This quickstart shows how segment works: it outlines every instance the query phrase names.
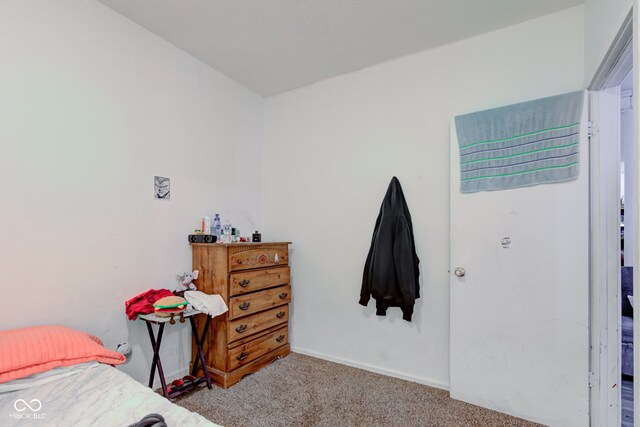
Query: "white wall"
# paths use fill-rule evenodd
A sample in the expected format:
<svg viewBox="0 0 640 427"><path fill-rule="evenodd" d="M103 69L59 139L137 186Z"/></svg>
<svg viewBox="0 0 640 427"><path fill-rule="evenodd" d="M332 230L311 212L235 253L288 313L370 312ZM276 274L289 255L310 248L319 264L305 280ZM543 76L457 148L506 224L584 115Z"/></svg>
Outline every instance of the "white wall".
<svg viewBox="0 0 640 427"><path fill-rule="evenodd" d="M632 6L636 4L637 0L585 0L585 22L584 26L585 42L585 84L588 85L595 75L609 48L613 42L625 19L631 10Z"/></svg>
<svg viewBox="0 0 640 427"><path fill-rule="evenodd" d="M3 0L0 4L0 266L0 285L5 303L0 315L0 329L55 323L78 328L101 337L109 348L126 339L135 347L132 360L123 369L141 381L147 378L151 350L143 323L126 321L123 301L149 288L176 287L175 274L191 268L190 248L186 240L204 214L216 211L230 215L247 234L259 225L263 99L98 2L90 0ZM190 334L185 326L168 327L163 349L165 372L186 370L190 351ZM156 201L152 198L154 174L171 177L171 202Z"/></svg>
<svg viewBox="0 0 640 427"><path fill-rule="evenodd" d="M584 81L583 6L348 74L269 98L266 104L263 179L263 209L264 237L268 240L293 240L292 264L293 306L290 337L295 350L446 388L449 382L449 162L449 122L454 115L581 89ZM412 215L418 254L421 260L421 292L411 324L402 320L400 310L390 309L386 318L376 316L372 301L366 309L358 305L362 271L379 207L391 176L399 176Z"/></svg>

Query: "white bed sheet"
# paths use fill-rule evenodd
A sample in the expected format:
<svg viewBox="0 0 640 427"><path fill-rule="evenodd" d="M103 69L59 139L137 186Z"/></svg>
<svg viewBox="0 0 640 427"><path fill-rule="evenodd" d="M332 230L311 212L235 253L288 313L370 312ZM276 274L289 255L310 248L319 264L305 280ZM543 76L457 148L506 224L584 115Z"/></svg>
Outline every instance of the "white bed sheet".
<svg viewBox="0 0 640 427"><path fill-rule="evenodd" d="M2 384L0 384L0 425L5 426L106 426L127 426L136 422L149 413L158 413L164 417L169 427L180 426L216 426L198 414L177 406L125 374L110 366L93 362L64 368L59 368L40 374Z"/></svg>

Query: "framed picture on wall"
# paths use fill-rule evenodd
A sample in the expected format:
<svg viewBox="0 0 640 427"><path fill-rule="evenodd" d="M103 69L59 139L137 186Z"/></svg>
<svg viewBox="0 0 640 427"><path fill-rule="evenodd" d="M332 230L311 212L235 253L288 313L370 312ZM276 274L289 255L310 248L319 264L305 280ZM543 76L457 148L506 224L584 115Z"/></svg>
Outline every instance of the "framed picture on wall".
<svg viewBox="0 0 640 427"><path fill-rule="evenodd" d="M170 178L166 177L154 176L154 198L162 200L170 200Z"/></svg>

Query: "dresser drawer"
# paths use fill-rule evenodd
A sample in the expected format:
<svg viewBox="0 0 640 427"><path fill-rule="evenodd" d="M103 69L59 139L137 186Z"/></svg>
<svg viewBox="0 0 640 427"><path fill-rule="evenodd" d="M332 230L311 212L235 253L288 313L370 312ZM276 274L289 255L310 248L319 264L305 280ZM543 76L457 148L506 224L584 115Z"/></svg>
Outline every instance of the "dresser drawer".
<svg viewBox="0 0 640 427"><path fill-rule="evenodd" d="M262 289L289 284L290 278L289 267L272 268L255 270L249 270L230 274L230 295L238 295L247 293Z"/></svg>
<svg viewBox="0 0 640 427"><path fill-rule="evenodd" d="M252 340L245 344L239 345L228 350L228 369L232 370L261 356L283 345L288 343L288 328L286 326L275 331Z"/></svg>
<svg viewBox="0 0 640 427"><path fill-rule="evenodd" d="M279 307L235 320L228 323L228 341L232 342L238 339L246 337L256 333L270 328L282 323L286 323L288 320L288 305L284 305Z"/></svg>
<svg viewBox="0 0 640 427"><path fill-rule="evenodd" d="M235 319L259 312L271 308L289 303L291 299L291 286L281 286L278 287L230 298L229 305L229 319Z"/></svg>
<svg viewBox="0 0 640 427"><path fill-rule="evenodd" d="M229 255L229 271L235 271L275 266L286 266L288 263L288 251L286 247L282 249L274 248L253 249L234 253Z"/></svg>

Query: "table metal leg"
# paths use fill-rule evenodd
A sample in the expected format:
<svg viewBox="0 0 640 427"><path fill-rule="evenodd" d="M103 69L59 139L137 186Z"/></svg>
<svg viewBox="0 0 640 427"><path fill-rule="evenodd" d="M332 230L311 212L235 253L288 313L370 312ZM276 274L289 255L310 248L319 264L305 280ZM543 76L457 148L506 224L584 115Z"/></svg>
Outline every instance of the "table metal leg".
<svg viewBox="0 0 640 427"><path fill-rule="evenodd" d="M149 381L149 387L152 388L155 375L156 366L157 366L160 379L162 387L163 394L166 398L167 394L167 388L163 370L159 354L163 333L164 327L164 323L160 323L159 327L157 341L153 333L153 329L150 322L146 322L148 331L154 354L151 369Z"/></svg>
<svg viewBox="0 0 640 427"><path fill-rule="evenodd" d="M206 338L207 333L209 328L211 317L207 316L203 330L202 334L199 338L196 325L194 317L189 317L192 329L193 339L196 344L198 357L194 361L191 373L191 375L196 376L197 373L198 363L202 363L204 376L207 383L208 388L211 389L212 387L210 378L203 353L202 347Z"/></svg>

